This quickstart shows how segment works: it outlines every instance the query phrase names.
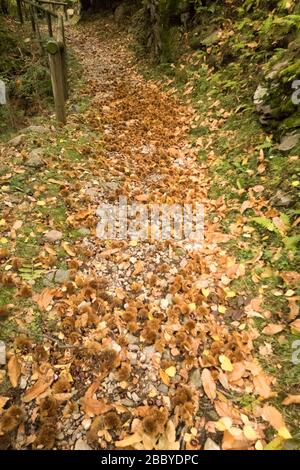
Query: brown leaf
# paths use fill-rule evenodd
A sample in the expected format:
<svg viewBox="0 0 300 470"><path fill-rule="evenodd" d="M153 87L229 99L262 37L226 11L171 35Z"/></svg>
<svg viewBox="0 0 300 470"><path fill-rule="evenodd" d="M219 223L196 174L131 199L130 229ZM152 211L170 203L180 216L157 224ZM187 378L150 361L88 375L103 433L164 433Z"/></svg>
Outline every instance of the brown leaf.
<svg viewBox="0 0 300 470"><path fill-rule="evenodd" d="M285 327L284 325L278 324L268 324L262 331L262 333L266 335L274 335L279 333L283 331Z"/></svg>
<svg viewBox="0 0 300 470"><path fill-rule="evenodd" d="M142 436L140 433L136 433L132 435L131 435L120 441L115 442L115 446L118 448L122 448L131 446L138 443L142 441Z"/></svg>
<svg viewBox="0 0 300 470"><path fill-rule="evenodd" d="M201 376L202 380L203 387L206 394L212 401L216 398L216 385L211 373L208 369L204 369Z"/></svg>
<svg viewBox="0 0 300 470"><path fill-rule="evenodd" d="M33 296L33 300L37 303L40 310L42 311L47 309L47 308L50 304L53 298L53 289L49 288L46 288L41 291L41 292L36 294Z"/></svg>
<svg viewBox="0 0 300 470"><path fill-rule="evenodd" d="M242 432L239 436L234 436L227 430L224 431L224 432L222 444L222 449L225 450L247 450L250 446L249 440L244 436Z"/></svg>
<svg viewBox="0 0 300 470"><path fill-rule="evenodd" d="M83 399L82 400L82 406L84 410L88 415L93 416L103 414L109 411L113 408L113 406L106 403L104 399L102 399L98 400L94 398L94 395L99 387L100 382L98 380L92 384L88 389L85 394Z"/></svg>
<svg viewBox="0 0 300 470"><path fill-rule="evenodd" d="M286 406L293 404L300 404L300 395L289 395L283 400L282 404Z"/></svg>
<svg viewBox="0 0 300 470"><path fill-rule="evenodd" d="M35 399L49 388L52 383L54 379L54 375L52 370L50 368L47 373L43 376L39 378L35 384L30 388L29 388L21 400L27 403Z"/></svg>
<svg viewBox="0 0 300 470"><path fill-rule="evenodd" d="M285 427L285 423L283 418L280 412L273 406L269 405L265 405L262 410L262 418L269 423L272 427L278 431L280 430L280 429Z"/></svg>
<svg viewBox="0 0 300 470"><path fill-rule="evenodd" d="M299 304L300 296L294 296L296 297L292 297L288 298L289 310L290 308L289 316L289 320L291 321L295 319L298 316L299 312Z"/></svg>
<svg viewBox="0 0 300 470"><path fill-rule="evenodd" d="M275 394L271 389L269 383L269 381L266 376L262 371L261 373L254 377L253 382L255 388L255 392L261 397L265 399L267 399L275 395Z"/></svg>
<svg viewBox="0 0 300 470"><path fill-rule="evenodd" d="M16 355L12 355L8 363L8 374L11 384L15 389L18 385L21 372L21 369L20 364Z"/></svg>

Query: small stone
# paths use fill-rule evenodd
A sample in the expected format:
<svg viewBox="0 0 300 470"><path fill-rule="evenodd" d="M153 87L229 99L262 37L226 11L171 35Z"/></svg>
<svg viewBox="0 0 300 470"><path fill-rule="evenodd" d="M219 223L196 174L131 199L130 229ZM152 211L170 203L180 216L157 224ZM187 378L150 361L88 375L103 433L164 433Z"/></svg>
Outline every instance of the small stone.
<svg viewBox="0 0 300 470"><path fill-rule="evenodd" d="M131 398L136 402L139 402L140 401L140 397L134 392L131 394Z"/></svg>
<svg viewBox="0 0 300 470"><path fill-rule="evenodd" d="M70 272L67 270L66 270L61 269L57 270L54 277L54 281L57 283L62 284L68 282L70 279Z"/></svg>
<svg viewBox="0 0 300 470"><path fill-rule="evenodd" d="M41 149L35 149L31 151L25 164L27 166L31 168L35 168L36 169L41 168L44 164L44 162L42 158L43 156L43 150Z"/></svg>
<svg viewBox="0 0 300 470"><path fill-rule="evenodd" d="M278 149L282 151L288 151L295 147L298 143L300 138L300 134L298 133L294 134L289 134L283 137L280 144L278 145Z"/></svg>
<svg viewBox="0 0 300 470"><path fill-rule="evenodd" d="M127 339L129 346L133 345L137 345L135 344L139 343L139 339L138 337L133 335L129 333L127 335ZM131 349L130 347L129 349Z"/></svg>
<svg viewBox="0 0 300 470"><path fill-rule="evenodd" d="M253 100L255 105L259 105L263 103L264 101L264 100L268 94L268 88L261 85L259 85L256 90L254 96Z"/></svg>
<svg viewBox="0 0 300 470"><path fill-rule="evenodd" d="M135 405L134 401L127 398L126 399L120 400L121 404L128 407L133 407Z"/></svg>
<svg viewBox="0 0 300 470"><path fill-rule="evenodd" d="M28 378L27 378L24 376L22 376L20 380L20 388L23 390L25 390L27 386Z"/></svg>
<svg viewBox="0 0 300 470"><path fill-rule="evenodd" d="M137 354L132 352L130 352L129 354L128 352L128 357L130 362L132 365L136 365L137 363Z"/></svg>
<svg viewBox="0 0 300 470"><path fill-rule="evenodd" d="M204 450L218 450L216 451L220 450L220 448L211 438L208 438L205 443L204 446Z"/></svg>
<svg viewBox="0 0 300 470"><path fill-rule="evenodd" d="M44 234L44 238L51 243L55 243L57 241L61 240L62 236L63 236L62 232L56 230L53 230L49 231Z"/></svg>
<svg viewBox="0 0 300 470"><path fill-rule="evenodd" d="M74 450L81 451L88 450L92 450L92 449L87 443L87 442L82 439L78 439L75 444Z"/></svg>
<svg viewBox="0 0 300 470"><path fill-rule="evenodd" d="M158 387L158 391L165 395L166 393L167 395L169 390L168 388L165 384L160 384Z"/></svg>
<svg viewBox="0 0 300 470"><path fill-rule="evenodd" d="M0 341L0 365L5 365L6 363L6 346L4 342L2 341Z"/></svg>
<svg viewBox="0 0 300 470"><path fill-rule="evenodd" d="M15 137L9 141L8 140L8 145L16 148L20 146L24 143L26 137L25 134L22 134Z"/></svg>
<svg viewBox="0 0 300 470"><path fill-rule="evenodd" d="M143 363L146 361L146 356L142 353L140 356L140 362Z"/></svg>
<svg viewBox="0 0 300 470"><path fill-rule="evenodd" d="M49 130L48 128L40 125L31 125L24 129L23 130L24 133L29 133L44 134L48 132Z"/></svg>
<svg viewBox="0 0 300 470"><path fill-rule="evenodd" d="M190 374L190 375L189 379L191 384L195 386L196 388L200 388L202 386L201 373L199 369L194 369Z"/></svg>

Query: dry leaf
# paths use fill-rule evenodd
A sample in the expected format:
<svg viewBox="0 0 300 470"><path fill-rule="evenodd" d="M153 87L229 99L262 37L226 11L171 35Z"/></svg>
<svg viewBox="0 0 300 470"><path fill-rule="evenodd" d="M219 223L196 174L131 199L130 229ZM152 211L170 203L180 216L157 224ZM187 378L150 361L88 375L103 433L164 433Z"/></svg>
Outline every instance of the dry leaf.
<svg viewBox="0 0 300 470"><path fill-rule="evenodd" d="M282 404L286 406L293 404L300 404L300 395L289 395L283 400Z"/></svg>
<svg viewBox="0 0 300 470"><path fill-rule="evenodd" d="M202 380L203 387L206 394L212 401L216 398L216 385L211 373L208 369L204 369L201 376Z"/></svg>
<svg viewBox="0 0 300 470"><path fill-rule="evenodd" d="M90 416L94 416L98 415L103 414L109 411L113 408L113 406L106 403L104 399L102 399L98 400L94 398L94 395L99 387L100 382L98 380L91 385L86 392L83 399L82 400L82 406L85 412Z"/></svg>
<svg viewBox="0 0 300 470"><path fill-rule="evenodd" d="M22 399L25 403L27 403L35 399L49 388L52 383L54 379L54 375L52 370L50 368L47 373L43 376L39 378L35 384L30 388L28 389Z"/></svg>
<svg viewBox="0 0 300 470"><path fill-rule="evenodd" d="M285 427L285 423L283 418L280 412L273 406L269 405L265 405L262 409L262 415L261 413L262 418L270 424L275 430L279 431L280 429Z"/></svg>
<svg viewBox="0 0 300 470"><path fill-rule="evenodd" d="M49 306L53 299L53 289L49 288L46 288L41 291L41 292L36 294L33 296L33 300L37 303L39 308L41 311L46 310L48 306Z"/></svg>
<svg viewBox="0 0 300 470"><path fill-rule="evenodd" d="M268 324L262 331L262 333L266 335L274 335L279 333L283 331L285 327L284 325L278 324Z"/></svg>
<svg viewBox="0 0 300 470"><path fill-rule="evenodd" d="M114 445L118 448L122 448L132 446L141 442L142 440L142 436L140 433L136 433L132 435L127 437L120 441L116 441Z"/></svg>
<svg viewBox="0 0 300 470"><path fill-rule="evenodd" d="M21 368L20 364L16 355L12 355L8 363L8 375L11 383L14 388L18 386L20 376L21 372Z"/></svg>

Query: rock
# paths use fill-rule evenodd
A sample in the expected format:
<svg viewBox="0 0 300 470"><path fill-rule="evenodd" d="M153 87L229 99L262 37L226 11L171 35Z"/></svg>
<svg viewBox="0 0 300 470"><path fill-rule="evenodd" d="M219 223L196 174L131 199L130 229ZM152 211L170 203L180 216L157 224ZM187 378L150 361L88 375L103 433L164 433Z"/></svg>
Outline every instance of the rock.
<svg viewBox="0 0 300 470"><path fill-rule="evenodd" d="M168 394L169 390L167 385L163 384L160 384L158 387L158 391L165 395Z"/></svg>
<svg viewBox="0 0 300 470"><path fill-rule="evenodd" d="M17 136L12 139L7 143L8 145L16 148L22 145L24 142L26 138L25 134L22 134Z"/></svg>
<svg viewBox="0 0 300 470"><path fill-rule="evenodd" d="M83 418L82 425L83 429L86 431L90 428L92 421L90 418L85 418L84 420Z"/></svg>
<svg viewBox="0 0 300 470"><path fill-rule="evenodd" d="M2 341L0 341L0 365L5 365L6 363L6 346L4 342Z"/></svg>
<svg viewBox="0 0 300 470"><path fill-rule="evenodd" d="M278 190L273 198L272 197L273 203L274 205L280 207L288 207L294 204L295 202L294 198L290 195L287 193L282 192L284 191Z"/></svg>
<svg viewBox="0 0 300 470"><path fill-rule="evenodd" d="M210 47L213 45L218 43L219 42L220 34L221 32L218 30L216 30L213 32L201 41L201 44L206 47Z"/></svg>
<svg viewBox="0 0 300 470"><path fill-rule="evenodd" d="M55 274L54 278L54 282L61 284L68 282L70 279L70 273L68 270L58 269Z"/></svg>
<svg viewBox="0 0 300 470"><path fill-rule="evenodd" d="M261 105L268 94L268 88L261 85L259 85L256 90L253 98L254 104L257 106Z"/></svg>
<svg viewBox="0 0 300 470"><path fill-rule="evenodd" d="M77 440L75 444L74 450L80 451L91 450L93 449L87 444L87 442L80 438L80 439Z"/></svg>
<svg viewBox="0 0 300 470"><path fill-rule="evenodd" d="M128 358L130 362L132 365L136 365L137 363L137 354L133 352L129 352L131 353L128 353Z"/></svg>
<svg viewBox="0 0 300 470"><path fill-rule="evenodd" d="M67 14L68 18L72 18L74 16L75 12L75 10L71 8L68 8L67 10Z"/></svg>
<svg viewBox="0 0 300 470"><path fill-rule="evenodd" d="M140 397L134 392L131 394L131 398L136 402L139 402L140 401Z"/></svg>
<svg viewBox="0 0 300 470"><path fill-rule="evenodd" d="M23 130L24 133L29 133L44 134L48 132L50 130L47 127L39 125L32 125L24 129Z"/></svg>
<svg viewBox="0 0 300 470"><path fill-rule="evenodd" d="M194 369L190 374L189 380L191 384L195 386L196 388L200 388L202 385L201 374L200 369Z"/></svg>
<svg viewBox="0 0 300 470"><path fill-rule="evenodd" d="M62 232L56 230L53 230L49 231L44 234L44 238L51 243L55 243L57 241L61 240L62 236L63 236Z"/></svg>
<svg viewBox="0 0 300 470"><path fill-rule="evenodd" d="M219 451L220 450L220 446L219 446L210 438L208 438L205 443L204 446L204 450L215 450Z"/></svg>
<svg viewBox="0 0 300 470"><path fill-rule="evenodd" d="M44 162L42 158L44 154L42 149L35 149L31 151L25 164L27 166L31 168L37 169L42 167L44 164Z"/></svg>
<svg viewBox="0 0 300 470"><path fill-rule="evenodd" d="M291 133L293 134L288 134L282 138L281 142L280 143L277 148L281 151L288 151L295 147L298 143L300 139L300 134L298 133Z"/></svg>

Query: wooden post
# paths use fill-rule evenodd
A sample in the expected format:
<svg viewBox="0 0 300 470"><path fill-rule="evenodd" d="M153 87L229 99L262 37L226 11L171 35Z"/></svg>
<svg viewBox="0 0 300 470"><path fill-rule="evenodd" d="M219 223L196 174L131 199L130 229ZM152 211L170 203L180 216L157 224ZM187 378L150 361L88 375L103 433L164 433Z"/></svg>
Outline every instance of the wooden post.
<svg viewBox="0 0 300 470"><path fill-rule="evenodd" d="M52 39L47 42L47 49L49 58L52 86L56 112L56 117L58 121L64 124L66 123L65 104L65 100L63 80L63 74L61 56L60 49L63 45Z"/></svg>
<svg viewBox="0 0 300 470"><path fill-rule="evenodd" d="M35 37L36 35L36 26L35 22L34 9L32 5L30 5L29 9L31 24L32 26L32 30Z"/></svg>
<svg viewBox="0 0 300 470"><path fill-rule="evenodd" d="M48 31L49 35L51 38L53 37L52 22L51 14L48 12L46 12L46 18L48 27Z"/></svg>
<svg viewBox="0 0 300 470"><path fill-rule="evenodd" d="M59 15L58 22L58 27L57 38L59 42L62 46L60 49L61 59L63 84L65 101L66 100L68 99L68 88L67 75L68 77L67 70L67 61L66 46L64 28L64 24L63 17Z"/></svg>
<svg viewBox="0 0 300 470"><path fill-rule="evenodd" d="M17 0L17 6L18 16L21 24L25 23L24 22L23 18L22 9L21 0Z"/></svg>

